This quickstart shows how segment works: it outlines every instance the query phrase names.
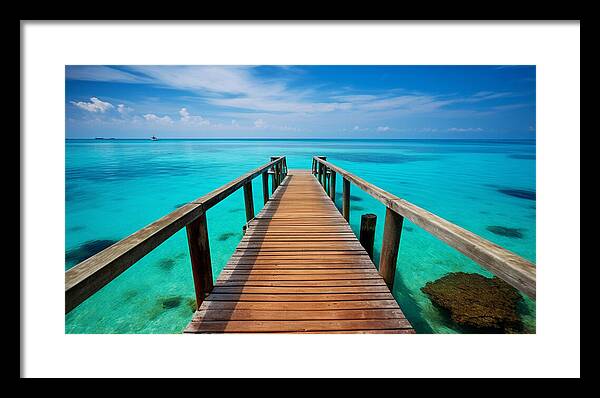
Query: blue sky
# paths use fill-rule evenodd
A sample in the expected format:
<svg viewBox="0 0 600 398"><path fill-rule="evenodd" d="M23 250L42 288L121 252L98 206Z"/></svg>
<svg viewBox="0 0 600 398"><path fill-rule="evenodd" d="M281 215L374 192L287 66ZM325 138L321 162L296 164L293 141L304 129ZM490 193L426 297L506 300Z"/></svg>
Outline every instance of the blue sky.
<svg viewBox="0 0 600 398"><path fill-rule="evenodd" d="M535 66L91 66L66 66L66 138L112 137L117 138L146 138L154 134L162 138L449 138L497 139L535 138Z"/></svg>

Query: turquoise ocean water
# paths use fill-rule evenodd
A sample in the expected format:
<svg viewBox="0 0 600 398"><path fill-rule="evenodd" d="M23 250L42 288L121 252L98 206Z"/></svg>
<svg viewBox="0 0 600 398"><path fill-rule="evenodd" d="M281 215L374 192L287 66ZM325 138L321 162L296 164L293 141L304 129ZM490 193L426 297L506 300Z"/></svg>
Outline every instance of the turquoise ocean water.
<svg viewBox="0 0 600 398"><path fill-rule="evenodd" d="M536 254L535 141L447 140L159 140L66 140L66 270L110 243L125 237L185 203L195 199L269 160L269 156L286 155L289 168L310 168L312 155L325 155L330 161L380 187L509 249L534 262ZM185 231L183 229L65 317L66 333L178 333L185 327L193 313L194 291ZM489 272L411 223L405 221L393 293L417 331L425 333L459 333L419 290L426 282L434 280L449 272L478 272L491 277ZM216 279L241 238L245 217L242 193L240 189L207 213L214 278ZM353 185L351 191L351 226L358 235L361 214L370 212L378 215L374 260L377 265L386 208ZM535 303L526 299L520 309L528 332L535 332ZM258 178L254 180L255 213L262 207L262 183ZM336 191L342 193L340 178Z"/></svg>

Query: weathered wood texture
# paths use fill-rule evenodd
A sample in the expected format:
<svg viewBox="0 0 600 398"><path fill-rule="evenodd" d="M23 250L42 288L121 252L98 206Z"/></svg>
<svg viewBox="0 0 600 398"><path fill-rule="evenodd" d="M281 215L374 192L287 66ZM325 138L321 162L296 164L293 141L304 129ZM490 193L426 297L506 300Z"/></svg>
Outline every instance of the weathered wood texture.
<svg viewBox="0 0 600 398"><path fill-rule="evenodd" d="M536 295L536 268L534 264L510 251L454 224L407 201L387 192L357 176L327 161L314 157L318 167L326 167L340 175L346 180L353 183L389 208L412 222L467 256L505 281L534 299Z"/></svg>
<svg viewBox="0 0 600 398"><path fill-rule="evenodd" d="M342 207L342 213L345 220L349 222L350 216L350 181L345 178L343 178L343 184Z"/></svg>
<svg viewBox="0 0 600 398"><path fill-rule="evenodd" d="M368 213L370 214L363 214L361 217L359 240L361 244L372 260L373 258L374 240L375 236L377 216L374 214Z"/></svg>
<svg viewBox="0 0 600 398"><path fill-rule="evenodd" d="M387 207L384 228L383 242L381 252L379 266L379 271L385 281L390 288L392 288L394 284L395 275L400 241L403 223L404 218L399 214Z"/></svg>
<svg viewBox="0 0 600 398"><path fill-rule="evenodd" d="M336 175L335 171L332 171L330 177L329 196L331 200L335 203L336 187Z"/></svg>
<svg viewBox="0 0 600 398"><path fill-rule="evenodd" d="M246 216L246 220L249 221L254 218L254 207L253 200L252 183L251 181L244 184L243 188L245 207Z"/></svg>
<svg viewBox="0 0 600 398"><path fill-rule="evenodd" d="M264 172L263 171L262 176L263 200L265 205L268 201L270 196L269 193L268 174L268 172Z"/></svg>
<svg viewBox="0 0 600 398"><path fill-rule="evenodd" d="M192 267L192 272L195 289L197 306L200 306L206 295L212 291L213 287L213 278L206 215L204 212L195 220L186 226L189 250Z"/></svg>
<svg viewBox="0 0 600 398"><path fill-rule="evenodd" d="M175 233L195 220L213 206L262 173L267 171L275 165L282 164L286 158L277 157L273 160L247 173L201 197L181 207L111 246L97 254L81 262L65 272L65 312L67 313L102 288Z"/></svg>
<svg viewBox="0 0 600 398"><path fill-rule="evenodd" d="M344 219L309 170L291 170L264 208L248 225L246 233L216 282L211 294L203 302L186 329L185 333L218 333L222 332L245 333L413 333L412 325L406 319L374 265Z"/></svg>

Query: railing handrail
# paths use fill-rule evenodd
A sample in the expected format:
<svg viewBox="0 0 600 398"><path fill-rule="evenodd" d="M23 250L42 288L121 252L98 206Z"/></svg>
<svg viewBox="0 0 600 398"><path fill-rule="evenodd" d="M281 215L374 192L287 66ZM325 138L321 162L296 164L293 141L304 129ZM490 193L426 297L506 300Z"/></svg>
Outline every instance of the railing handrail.
<svg viewBox="0 0 600 398"><path fill-rule="evenodd" d="M407 201L380 188L349 172L321 158L314 156L313 161L321 164L327 168L343 176L343 178L353 183L374 198L396 213L408 219L434 236L464 254L508 283L535 300L536 294L536 268L533 263L502 247Z"/></svg>
<svg viewBox="0 0 600 398"><path fill-rule="evenodd" d="M65 272L65 313L69 312L118 276L174 234L194 221L212 207L267 170L281 163L283 168L287 168L284 156L280 156L195 200L188 203L137 231L91 257L77 264Z"/></svg>

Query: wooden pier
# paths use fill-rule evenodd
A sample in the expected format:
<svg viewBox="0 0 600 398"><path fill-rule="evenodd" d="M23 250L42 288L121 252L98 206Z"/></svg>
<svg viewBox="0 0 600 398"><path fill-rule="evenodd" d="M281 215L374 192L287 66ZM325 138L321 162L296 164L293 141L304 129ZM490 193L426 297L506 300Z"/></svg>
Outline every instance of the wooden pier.
<svg viewBox="0 0 600 398"><path fill-rule="evenodd" d="M345 220L309 170L290 170L288 176L262 210L248 225L245 235L214 285L212 292L203 302L186 329L185 333L227 332L364 332L409 333L413 331L381 276Z"/></svg>
<svg viewBox="0 0 600 398"><path fill-rule="evenodd" d="M475 261L535 300L536 282L535 265L501 247L375 186L327 161L324 156L314 156L311 170L287 170L286 157L272 157L270 162L187 204L72 268L65 273L65 311L70 311L182 228L186 227L198 308L184 333L415 333L390 291L393 287L403 222L406 218ZM212 270L206 212L239 188L243 188L246 213L245 235L214 284ZM378 269L371 260L375 220L373 215L362 216L360 242L349 227L351 183L356 185L386 206L383 242ZM264 208L255 216L251 181L261 174ZM342 212L338 211L334 203L337 175L342 179Z"/></svg>

